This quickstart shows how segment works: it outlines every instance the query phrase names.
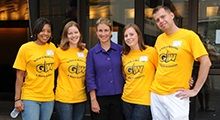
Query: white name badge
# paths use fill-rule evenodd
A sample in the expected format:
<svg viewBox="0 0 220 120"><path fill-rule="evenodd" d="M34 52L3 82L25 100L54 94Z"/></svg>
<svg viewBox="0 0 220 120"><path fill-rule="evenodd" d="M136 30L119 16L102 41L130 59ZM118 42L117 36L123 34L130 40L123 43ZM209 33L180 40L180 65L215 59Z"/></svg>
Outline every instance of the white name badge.
<svg viewBox="0 0 220 120"><path fill-rule="evenodd" d="M82 52L77 52L77 56L81 58L84 58L84 53Z"/></svg>
<svg viewBox="0 0 220 120"><path fill-rule="evenodd" d="M148 61L148 57L146 56L141 56L139 60L142 62L144 62Z"/></svg>
<svg viewBox="0 0 220 120"><path fill-rule="evenodd" d="M55 55L54 54L54 51L52 50L46 50L46 55L51 56Z"/></svg>
<svg viewBox="0 0 220 120"><path fill-rule="evenodd" d="M173 42L172 46L175 47L180 47L182 45L182 41L173 41Z"/></svg>

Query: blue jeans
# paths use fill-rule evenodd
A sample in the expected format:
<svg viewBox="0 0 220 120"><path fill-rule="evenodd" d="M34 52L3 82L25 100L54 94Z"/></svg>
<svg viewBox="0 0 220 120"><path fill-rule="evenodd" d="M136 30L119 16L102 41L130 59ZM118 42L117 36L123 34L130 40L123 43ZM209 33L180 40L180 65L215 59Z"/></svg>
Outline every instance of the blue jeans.
<svg viewBox="0 0 220 120"><path fill-rule="evenodd" d="M55 103L55 107L59 120L83 120L85 112L86 106L86 102L76 103L63 103L56 101Z"/></svg>
<svg viewBox="0 0 220 120"><path fill-rule="evenodd" d="M24 111L22 113L22 120L50 120L52 113L53 113L54 101L45 102L41 102L28 100L23 100L24 107Z"/></svg>
<svg viewBox="0 0 220 120"><path fill-rule="evenodd" d="M127 120L152 120L151 112L150 107L150 106L145 105L141 105L128 103L123 101L123 112L126 119Z"/></svg>

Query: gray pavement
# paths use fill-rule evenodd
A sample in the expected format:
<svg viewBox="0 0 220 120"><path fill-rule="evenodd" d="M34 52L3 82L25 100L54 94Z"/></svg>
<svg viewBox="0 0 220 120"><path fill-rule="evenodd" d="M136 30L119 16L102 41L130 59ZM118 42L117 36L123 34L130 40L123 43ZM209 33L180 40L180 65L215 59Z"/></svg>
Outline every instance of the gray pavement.
<svg viewBox="0 0 220 120"><path fill-rule="evenodd" d="M201 112L197 111L196 114L196 119L194 120L220 120L220 104L219 106L220 102L220 90L212 90L211 97L211 103L210 103L212 107L213 107L217 110L214 112ZM0 120L21 120L21 116L17 116L19 117L15 119L10 118L10 116L9 115L11 110L13 110L13 102L11 101L0 101ZM88 114L87 114L85 118L85 120L90 120L90 118ZM55 120L55 116L54 114L51 120ZM198 100L197 103L198 104ZM198 107L198 105L196 106Z"/></svg>

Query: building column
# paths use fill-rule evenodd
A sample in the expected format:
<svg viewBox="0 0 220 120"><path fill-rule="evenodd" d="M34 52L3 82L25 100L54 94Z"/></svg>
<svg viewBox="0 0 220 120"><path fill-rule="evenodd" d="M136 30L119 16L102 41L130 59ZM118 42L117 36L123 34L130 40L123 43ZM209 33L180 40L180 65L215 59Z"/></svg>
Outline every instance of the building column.
<svg viewBox="0 0 220 120"><path fill-rule="evenodd" d="M78 16L77 20L79 24L81 29L81 33L83 37L83 42L87 42L85 43L88 44L89 38L89 3L88 5L89 1L90 0L77 0L77 16Z"/></svg>
<svg viewBox="0 0 220 120"><path fill-rule="evenodd" d="M145 1L143 0L135 0L135 18L134 23L137 24L143 34L144 32L144 20L145 14L144 16L145 12L144 14L145 5Z"/></svg>
<svg viewBox="0 0 220 120"><path fill-rule="evenodd" d="M188 21L189 25L188 23L188 28L196 32L197 32L198 20L198 14L199 0L189 0L188 5L189 5L189 9L190 13L189 11L189 17Z"/></svg>
<svg viewBox="0 0 220 120"><path fill-rule="evenodd" d="M29 8L29 14L28 12L29 16L29 22L30 36L34 35L32 33L32 26L34 22L39 16L39 1L37 0L28 0L29 4L28 2Z"/></svg>

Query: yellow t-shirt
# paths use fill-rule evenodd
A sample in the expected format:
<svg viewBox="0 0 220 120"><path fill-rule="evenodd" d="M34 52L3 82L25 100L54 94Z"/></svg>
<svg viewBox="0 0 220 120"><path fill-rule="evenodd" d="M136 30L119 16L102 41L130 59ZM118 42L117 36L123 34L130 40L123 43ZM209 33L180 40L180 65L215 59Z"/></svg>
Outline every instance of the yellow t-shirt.
<svg viewBox="0 0 220 120"><path fill-rule="evenodd" d="M197 60L198 57L208 54L206 50L198 36L192 31L184 29L179 29L178 31L171 35L167 35L164 33L160 35L157 39L155 46L156 49L158 53L158 65L157 70L155 75L155 79L152 84L151 89L154 92L158 94L171 94L175 92L180 89L189 89L189 81L191 77L193 66L194 60Z"/></svg>
<svg viewBox="0 0 220 120"><path fill-rule="evenodd" d="M16 59L14 63L13 68L21 70L26 71L26 75L22 88L21 95L21 99L24 100L49 101L55 100L54 99L54 94L53 90L54 86L54 64L55 60L54 57L54 53L56 48L54 44L52 43L43 45L39 45L32 41L24 44L21 46L18 52Z"/></svg>
<svg viewBox="0 0 220 120"><path fill-rule="evenodd" d="M86 49L85 49L82 51L81 51L77 48L70 48L66 50L65 51L60 48L59 47L56 51L56 55L58 59L58 64L59 66L58 71L57 88L56 86L55 100L58 101L66 103L77 103L82 102L87 100L85 88L85 76L86 62L86 58L88 50Z"/></svg>
<svg viewBox="0 0 220 120"><path fill-rule="evenodd" d="M123 70L125 77L125 83L123 91L122 100L129 103L144 105L150 105L150 85L154 78L155 70L157 62L157 58L156 51L153 47L147 46L147 48L146 49L142 51L138 50L131 50L128 55L123 55L122 58Z"/></svg>

